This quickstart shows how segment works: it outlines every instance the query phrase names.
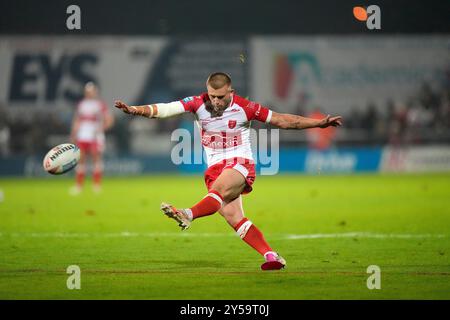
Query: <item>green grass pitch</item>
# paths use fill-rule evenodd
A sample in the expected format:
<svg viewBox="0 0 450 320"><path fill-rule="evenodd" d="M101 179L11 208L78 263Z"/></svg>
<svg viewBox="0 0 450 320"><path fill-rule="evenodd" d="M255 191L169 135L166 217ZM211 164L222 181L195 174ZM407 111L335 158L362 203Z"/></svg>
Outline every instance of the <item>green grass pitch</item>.
<svg viewBox="0 0 450 320"><path fill-rule="evenodd" d="M158 208L162 200L181 207L191 206L206 194L201 176L153 176L137 178L105 178L103 192L98 195L92 193L89 182L82 194L76 197L69 196L68 190L74 181L68 176L39 179L0 179L0 186L5 198L0 203L0 299L393 299L450 299L450 173L440 174L389 175L298 175L258 176L253 192L243 198L246 215L262 230L267 240L287 261L287 268L280 271L264 272L259 269L263 259L237 236L219 214L196 220L189 230L181 232L175 222L165 217ZM65 271L72 264L81 268L81 290L68 290L66 283L69 276ZM381 268L381 289L368 290L366 283L370 264Z"/></svg>

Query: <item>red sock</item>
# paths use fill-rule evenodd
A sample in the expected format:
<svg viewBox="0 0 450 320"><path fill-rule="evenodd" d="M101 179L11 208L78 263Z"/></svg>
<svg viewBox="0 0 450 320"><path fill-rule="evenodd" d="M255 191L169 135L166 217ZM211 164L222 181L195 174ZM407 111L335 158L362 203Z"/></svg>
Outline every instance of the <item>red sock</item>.
<svg viewBox="0 0 450 320"><path fill-rule="evenodd" d="M272 251L271 247L269 246L260 230L254 225L247 218L243 218L234 228L238 234L243 240L257 251L262 255L269 251Z"/></svg>
<svg viewBox="0 0 450 320"><path fill-rule="evenodd" d="M93 173L93 178L94 184L99 185L100 185L102 176L102 171L100 170L95 170Z"/></svg>
<svg viewBox="0 0 450 320"><path fill-rule="evenodd" d="M83 183L84 183L84 179L85 175L84 171L77 171L76 174L76 185L80 187L82 187Z"/></svg>
<svg viewBox="0 0 450 320"><path fill-rule="evenodd" d="M193 220L199 217L210 215L218 211L221 207L223 202L223 198L218 192L214 190L210 190L208 194L199 202L190 209L192 212L192 218Z"/></svg>

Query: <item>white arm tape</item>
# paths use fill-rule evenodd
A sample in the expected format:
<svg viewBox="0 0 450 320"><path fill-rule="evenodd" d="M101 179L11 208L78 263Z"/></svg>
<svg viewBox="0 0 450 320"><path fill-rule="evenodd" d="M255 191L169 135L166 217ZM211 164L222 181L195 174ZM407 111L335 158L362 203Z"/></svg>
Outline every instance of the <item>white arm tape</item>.
<svg viewBox="0 0 450 320"><path fill-rule="evenodd" d="M272 110L269 110L268 115L266 121L266 123L270 123L272 116Z"/></svg>
<svg viewBox="0 0 450 320"><path fill-rule="evenodd" d="M156 104L158 112L157 113L154 117L161 118L165 118L169 117L186 112L184 107L182 103L179 101L174 101L176 102L164 103L160 103Z"/></svg>

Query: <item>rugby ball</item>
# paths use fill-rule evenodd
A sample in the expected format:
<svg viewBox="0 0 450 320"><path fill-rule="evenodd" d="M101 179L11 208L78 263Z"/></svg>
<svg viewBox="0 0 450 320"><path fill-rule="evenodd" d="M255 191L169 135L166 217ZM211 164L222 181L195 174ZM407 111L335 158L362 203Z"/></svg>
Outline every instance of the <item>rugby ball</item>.
<svg viewBox="0 0 450 320"><path fill-rule="evenodd" d="M57 175L65 173L69 171L74 168L77 164L80 158L80 150L75 144L65 143L54 147L47 153L43 160L43 166L46 171L51 174Z"/></svg>

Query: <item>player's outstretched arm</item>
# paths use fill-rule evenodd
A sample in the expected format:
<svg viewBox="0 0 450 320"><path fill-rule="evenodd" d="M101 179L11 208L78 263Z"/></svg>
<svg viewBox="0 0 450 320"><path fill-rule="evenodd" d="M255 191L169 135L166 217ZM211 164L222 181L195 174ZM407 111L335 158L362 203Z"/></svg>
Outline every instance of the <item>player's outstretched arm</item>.
<svg viewBox="0 0 450 320"><path fill-rule="evenodd" d="M115 107L122 110L123 112L128 114L135 115L143 116L149 118L165 118L169 117L186 112L184 107L181 102L177 101L168 103L162 103L146 105L136 106L130 106L119 100L115 100Z"/></svg>
<svg viewBox="0 0 450 320"><path fill-rule="evenodd" d="M115 100L115 107L122 110L125 113L133 115L138 115L150 118L154 116L155 110L157 113L157 107L154 105L131 106L130 106L123 102L119 100Z"/></svg>
<svg viewBox="0 0 450 320"><path fill-rule="evenodd" d="M272 112L272 116L270 122L273 125L282 129L297 129L320 128L326 128L330 126L338 127L342 125L342 116L334 116L332 117L329 115L322 119L317 119L309 118L291 114L283 114Z"/></svg>

